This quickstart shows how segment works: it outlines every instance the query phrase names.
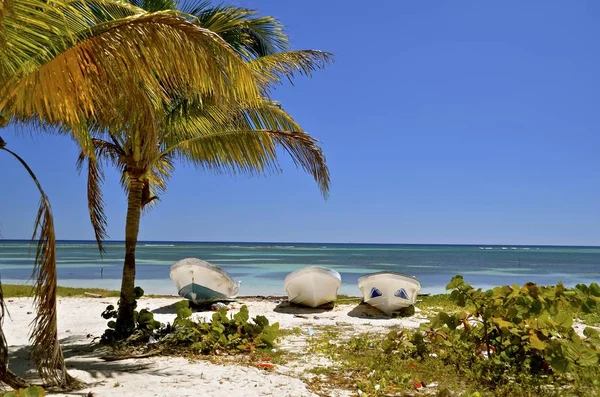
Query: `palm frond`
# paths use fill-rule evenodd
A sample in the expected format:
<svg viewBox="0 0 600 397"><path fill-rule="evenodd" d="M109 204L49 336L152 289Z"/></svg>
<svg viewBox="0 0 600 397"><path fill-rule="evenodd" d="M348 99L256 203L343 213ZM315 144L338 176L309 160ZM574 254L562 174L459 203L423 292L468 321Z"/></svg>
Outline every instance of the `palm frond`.
<svg viewBox="0 0 600 397"><path fill-rule="evenodd" d="M168 10L172 10L176 8L177 4L176 0L134 0L130 2L138 7L143 9L149 12L163 11Z"/></svg>
<svg viewBox="0 0 600 397"><path fill-rule="evenodd" d="M164 104L170 101L174 92L194 98L210 95L223 101L247 101L257 97L258 89L254 74L243 60L216 34L187 21L175 10L155 13L136 15L104 22L82 30L75 35L74 44L64 41L65 50L56 55L56 49L40 55L36 63L42 65L32 70L28 69L16 74L0 87L0 109L17 120L28 121L35 118L52 125L65 125L70 129L85 134L84 122L92 120L113 131L124 130L145 131L144 151L156 144L155 136L160 120L151 117L161 114Z"/></svg>
<svg viewBox="0 0 600 397"><path fill-rule="evenodd" d="M46 383L67 389L71 389L78 386L79 382L67 373L61 348L58 340L57 321L56 283L57 279L56 268L56 242L54 228L54 223L49 200L32 170L22 158L5 147L5 143L1 141L0 149L6 151L15 157L25 168L36 185L41 196L40 204L35 222L32 240L38 242L34 264L33 274L35 279L34 302L36 309L36 315L30 337L33 346L31 354L36 364L40 376Z"/></svg>
<svg viewBox="0 0 600 397"><path fill-rule="evenodd" d="M311 76L313 72L324 67L333 62L333 54L317 50L298 50L296 51L288 51L261 57L249 62L250 67L254 70L264 87L268 89L280 83L282 78L286 78L290 81L297 74L307 76Z"/></svg>
<svg viewBox="0 0 600 397"><path fill-rule="evenodd" d="M81 172L86 161L87 163L87 187L88 207L90 218L100 255L104 255L105 251L103 244L107 237L107 219L104 210L104 203L101 189L101 185L104 181L104 173L101 164L94 158L86 156L85 152L81 152L77 162L77 169Z"/></svg>
<svg viewBox="0 0 600 397"><path fill-rule="evenodd" d="M184 4L181 11L196 17L198 22L201 26L218 34L241 55L247 60L289 50L289 41L281 23L276 19L270 16L257 17L258 11L225 5L212 6L210 2L204 2L199 5L188 6Z"/></svg>
<svg viewBox="0 0 600 397"><path fill-rule="evenodd" d="M251 130L227 130L215 131L206 133L197 129L193 119L184 119L177 128L195 129L198 133L195 138L183 140L173 145L163 152L162 156L173 155L202 169L218 173L245 173L250 175L261 174L268 172L279 171L277 157L276 146L282 147L292 158L295 164L299 166L312 175L324 196L328 197L330 182L330 177L323 152L314 138L301 131Z"/></svg>

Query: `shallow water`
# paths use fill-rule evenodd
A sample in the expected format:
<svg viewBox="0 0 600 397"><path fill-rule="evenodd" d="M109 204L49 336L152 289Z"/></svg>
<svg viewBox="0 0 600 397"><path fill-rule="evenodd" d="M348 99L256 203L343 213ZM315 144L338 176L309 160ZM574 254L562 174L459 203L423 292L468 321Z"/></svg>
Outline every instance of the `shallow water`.
<svg viewBox="0 0 600 397"><path fill-rule="evenodd" d="M420 245L238 243L141 242L137 250L137 283L149 293L162 294L175 294L175 288L169 277L169 268L175 261L188 257L202 258L226 269L234 279L242 281L240 295L283 294L283 279L287 273L305 266L318 265L332 268L341 273L343 284L341 293L358 296L357 279L364 274L381 271L394 271L415 276L422 282L423 292L441 292L454 274L461 274L473 285L485 288L494 285L533 282L551 284L561 281L567 285L600 281L600 247L510 246ZM101 258L94 243L89 241L60 241L57 246L57 261L59 285L119 289L124 249L124 242L107 242L105 256ZM0 275L4 283L25 283L30 278L33 261L29 242L0 240Z"/></svg>

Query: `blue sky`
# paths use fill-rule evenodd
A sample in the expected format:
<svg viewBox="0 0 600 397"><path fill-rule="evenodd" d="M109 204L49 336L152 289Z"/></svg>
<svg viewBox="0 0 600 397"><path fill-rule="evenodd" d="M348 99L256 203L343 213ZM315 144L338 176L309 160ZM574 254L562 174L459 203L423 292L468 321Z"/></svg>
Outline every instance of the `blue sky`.
<svg viewBox="0 0 600 397"><path fill-rule="evenodd" d="M324 202L311 178L295 168L287 158L282 159L284 173L264 178L214 176L203 174L190 167L179 167L161 204L142 219L141 240L358 242L600 245L600 163L597 154L600 143L600 53L598 48L600 3L593 1L562 2L556 1L452 2L392 1L370 2L306 0L302 2L243 0L236 2L278 17L286 25L295 49L313 48L334 52L337 62L311 79L297 78L294 87L285 84L274 95L308 132L319 138L326 153L333 181L330 199ZM7 128L0 135L31 164L51 197L59 239L93 239L87 216L85 178L74 171L77 151L68 138L23 134ZM4 238L29 238L38 198L16 163L6 155L0 155L3 187L0 196L0 229ZM115 173L109 173L105 189L110 238L123 239L126 202Z"/></svg>

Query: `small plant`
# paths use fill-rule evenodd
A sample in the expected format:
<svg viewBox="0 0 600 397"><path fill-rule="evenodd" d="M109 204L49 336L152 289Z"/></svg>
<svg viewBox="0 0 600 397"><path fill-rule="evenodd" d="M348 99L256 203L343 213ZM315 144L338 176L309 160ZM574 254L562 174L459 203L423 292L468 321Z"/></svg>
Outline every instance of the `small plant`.
<svg viewBox="0 0 600 397"><path fill-rule="evenodd" d="M44 389L38 386L30 386L30 387L18 389L2 394L2 397L41 397L46 395Z"/></svg>
<svg viewBox="0 0 600 397"><path fill-rule="evenodd" d="M122 340L126 335L130 341L132 340L139 340L143 342L147 342L152 334L162 326L160 322L154 320L153 314L144 308L140 311L134 311L134 328L125 330L119 329L117 323L113 319L117 318L118 313L113 305L108 305L105 310L101 315L105 319L110 320L107 324L107 328L101 338L101 343L112 344ZM144 290L140 287L136 287L134 291L136 302L144 295Z"/></svg>
<svg viewBox="0 0 600 397"><path fill-rule="evenodd" d="M124 348L132 348L138 346L144 346L153 338L153 348L159 349L165 354L178 354L182 355L199 354L209 354L251 352L262 349L272 349L275 345L275 341L280 335L278 323L270 324L267 318L259 315L250 320L249 312L247 306L242 306L239 312L230 317L224 308L213 314L211 321L195 321L192 317L192 311L189 306L189 301L185 300L175 303L177 315L172 324L162 324L155 320L152 313L144 309L134 314L135 322L135 328L129 331L130 336L122 341L114 320L109 321L107 329L102 338L102 342ZM102 318L109 319L116 318L117 313L114 307L110 304L102 314ZM138 299L142 296L143 290L136 288L136 295Z"/></svg>
<svg viewBox="0 0 600 397"><path fill-rule="evenodd" d="M229 318L224 308L214 313L210 322L194 322L190 317L192 313L189 307L188 301L181 301L176 305L177 317L173 323L173 332L165 336L164 344L176 348L182 346L189 347L192 351L203 354L218 353L222 351L236 352L253 351L258 348L273 348L276 339L279 335L279 324L275 323L271 325L265 316L256 316L251 322L247 306L243 305L238 312Z"/></svg>

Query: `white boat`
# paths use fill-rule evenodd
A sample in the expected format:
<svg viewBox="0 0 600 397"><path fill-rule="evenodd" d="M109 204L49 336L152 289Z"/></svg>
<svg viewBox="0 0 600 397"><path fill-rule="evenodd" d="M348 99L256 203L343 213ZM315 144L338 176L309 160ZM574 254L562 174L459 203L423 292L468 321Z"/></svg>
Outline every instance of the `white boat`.
<svg viewBox="0 0 600 397"><path fill-rule="evenodd" d="M336 271L328 268L316 266L310 266L298 270L288 274L284 281L284 287L288 295L289 301L296 304L312 307L314 308L336 300L337 292L341 285L341 275Z"/></svg>
<svg viewBox="0 0 600 397"><path fill-rule="evenodd" d="M232 299L237 296L239 288L241 282L235 283L225 270L208 262L194 258L187 258L172 264L170 272L170 277L175 283L179 295L197 304L214 301Z"/></svg>
<svg viewBox="0 0 600 397"><path fill-rule="evenodd" d="M364 301L374 307L389 315L398 310L413 305L416 301L417 295L421 288L420 282L414 277L392 272L380 272L363 276L358 279L358 286L362 293Z"/></svg>

